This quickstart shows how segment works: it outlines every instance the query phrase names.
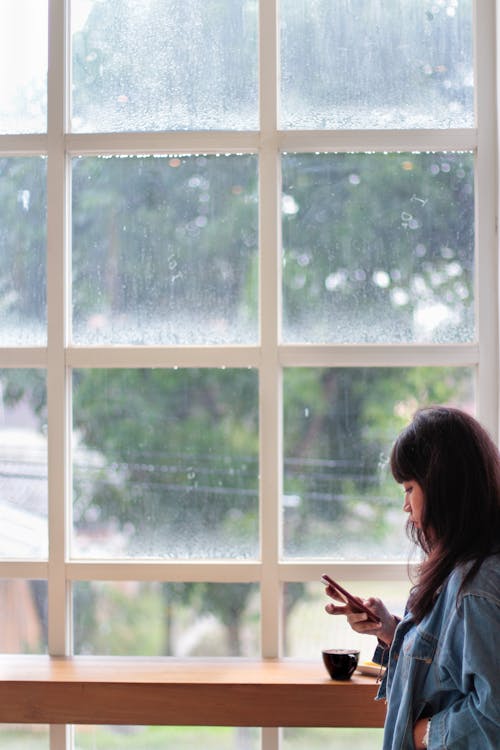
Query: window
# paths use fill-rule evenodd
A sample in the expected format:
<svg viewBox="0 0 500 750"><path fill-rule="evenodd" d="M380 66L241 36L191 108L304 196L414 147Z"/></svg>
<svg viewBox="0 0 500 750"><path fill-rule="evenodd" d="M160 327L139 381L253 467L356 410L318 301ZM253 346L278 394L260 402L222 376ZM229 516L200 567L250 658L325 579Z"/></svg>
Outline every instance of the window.
<svg viewBox="0 0 500 750"><path fill-rule="evenodd" d="M474 412L496 437L498 433L498 374L495 85L495 2L466 0L314 0L4 0L0 12L4 39L0 47L0 437L2 530L0 540L2 595L25 603L33 628L1 649L26 652L314 658L323 646L353 638L343 625L324 617L320 574L327 569L363 595L382 593L395 609L404 605L409 545L404 535L400 493L386 470L391 441L419 404L449 402ZM40 747L86 747L85 730L54 728L39 735ZM226 746L278 748L278 731L228 732ZM292 749L304 736L288 729L281 744ZM346 740L332 729L330 743ZM361 641L367 659L372 644Z"/></svg>

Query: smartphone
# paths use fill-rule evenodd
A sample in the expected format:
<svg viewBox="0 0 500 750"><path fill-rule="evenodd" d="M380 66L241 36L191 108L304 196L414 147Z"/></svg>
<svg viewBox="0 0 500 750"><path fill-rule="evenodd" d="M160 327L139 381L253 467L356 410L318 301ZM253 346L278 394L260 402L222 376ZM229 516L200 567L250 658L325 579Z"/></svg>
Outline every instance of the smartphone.
<svg viewBox="0 0 500 750"><path fill-rule="evenodd" d="M354 612L365 612L368 620L376 623L380 623L380 620L373 611L368 608L339 584L326 574L322 574L321 580L324 584L334 589L339 599L347 604L349 604Z"/></svg>

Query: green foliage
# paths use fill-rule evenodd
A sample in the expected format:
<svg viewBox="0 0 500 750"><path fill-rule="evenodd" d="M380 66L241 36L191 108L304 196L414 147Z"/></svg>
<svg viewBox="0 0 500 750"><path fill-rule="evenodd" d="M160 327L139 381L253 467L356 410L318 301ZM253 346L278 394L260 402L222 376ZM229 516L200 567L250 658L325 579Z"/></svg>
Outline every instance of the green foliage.
<svg viewBox="0 0 500 750"><path fill-rule="evenodd" d="M85 525L91 508L97 508L101 522L112 519L128 527L137 543L157 554L189 556L189 545L199 557L206 555L211 536L220 540L222 557L241 542L240 555L247 549L254 549L257 542L257 377L251 370L159 370L132 369L77 371L74 376L74 423L84 444L106 458L99 471L100 482L88 487L89 474L84 466L77 476L75 506L76 523ZM228 534L236 530L233 540Z"/></svg>
<svg viewBox="0 0 500 750"><path fill-rule="evenodd" d="M81 654L130 655L144 656L161 654L163 645L162 614L162 601L159 595L160 585L143 584L127 582L110 586L101 583L79 582L74 589L75 626L74 631L74 641L75 653Z"/></svg>
<svg viewBox="0 0 500 750"><path fill-rule="evenodd" d="M152 344L165 339L181 344L190 326L185 313L188 307L193 320L206 321L212 315L228 321L236 315L244 326L256 320L256 285L250 288L247 280L252 272L257 243L257 214L255 194L257 176L255 156L230 156L150 157L94 158L76 159L73 163L73 229L74 315L77 328L84 327L84 336L92 335L92 317L100 314L109 325L124 325L123 321L139 321L143 326L130 343L144 343L150 327L154 329ZM210 336L210 329L206 328L203 336Z"/></svg>
<svg viewBox="0 0 500 750"><path fill-rule="evenodd" d="M385 342L422 340L463 341L472 337L474 230L473 203L473 160L470 154L297 154L283 157L283 189L289 203L283 221L285 335L310 341ZM449 313L443 323L433 325L429 334L415 316L423 304L429 310L443 304Z"/></svg>
<svg viewBox="0 0 500 750"><path fill-rule="evenodd" d="M0 157L0 319L4 319L6 325L26 320L32 325L44 322L46 315L46 159L41 157L20 158Z"/></svg>
<svg viewBox="0 0 500 750"><path fill-rule="evenodd" d="M0 372L0 382L2 399L5 405L14 406L23 399L27 401L31 409L38 418L40 430L46 430L47 413L46 376L45 370L25 369L17 369L15 370L3 369Z"/></svg>
<svg viewBox="0 0 500 750"><path fill-rule="evenodd" d="M385 554L397 554L402 519L397 520L396 530L392 519L396 497L395 485L386 467L393 439L408 421L417 407L434 403L468 404L473 400L471 374L466 368L292 368L286 371L284 380L285 492L285 550L292 556L314 557L331 555L338 557L380 555L385 547Z"/></svg>

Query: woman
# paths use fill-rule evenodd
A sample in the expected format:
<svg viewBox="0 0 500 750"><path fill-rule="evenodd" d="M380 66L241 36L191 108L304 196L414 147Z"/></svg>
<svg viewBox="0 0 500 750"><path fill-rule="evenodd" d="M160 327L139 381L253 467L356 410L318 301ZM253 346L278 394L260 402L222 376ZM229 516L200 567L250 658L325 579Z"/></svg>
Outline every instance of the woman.
<svg viewBox="0 0 500 750"><path fill-rule="evenodd" d="M391 454L391 468L394 479L404 487L404 511L408 513L407 531L425 554L402 621L390 614L380 599L371 598L364 601L380 618L379 626L366 621L366 615L355 612L349 607L329 603L325 608L331 615L346 614L351 627L357 632L377 635L379 644L375 659L381 661L385 653L387 669L377 697L388 701L383 750L500 750L500 458L497 448L485 430L468 414L453 408L434 407L418 410L411 424L397 438ZM326 593L333 597L333 589L327 588Z"/></svg>

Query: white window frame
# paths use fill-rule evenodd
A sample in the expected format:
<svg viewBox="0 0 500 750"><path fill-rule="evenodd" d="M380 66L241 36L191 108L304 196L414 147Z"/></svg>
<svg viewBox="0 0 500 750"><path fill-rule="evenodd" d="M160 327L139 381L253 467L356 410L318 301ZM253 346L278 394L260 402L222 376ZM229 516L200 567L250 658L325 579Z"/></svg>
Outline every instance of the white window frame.
<svg viewBox="0 0 500 750"><path fill-rule="evenodd" d="M296 366L332 367L391 366L471 366L477 370L477 415L497 440L499 430L498 257L497 218L498 193L496 69L496 0L476 0L474 4L476 127L471 129L431 130L278 131L278 0L261 0L259 13L260 105L260 130L247 132L172 132L97 134L71 134L69 123L69 83L69 1L49 0L48 132L42 135L0 136L0 155L17 156L44 155L48 157L47 196L48 203L47 250L48 346L0 348L0 367L47 369L48 408L49 560L0 561L0 578L48 579L50 655L71 654L71 618L70 591L73 580L103 580L257 582L261 588L261 641L263 658L281 656L280 592L283 583L290 581L317 581L327 561L289 562L280 559L280 498L282 490L282 368ZM476 302L477 341L467 344L429 345L287 345L280 343L280 156L283 152L450 151L454 150L475 152ZM259 373L261 560L239 562L89 561L69 560L71 479L70 464L71 409L70 372L74 367L151 367L256 367ZM70 342L69 266L70 204L69 161L73 155L169 153L257 153L259 158L260 234L260 344L255 346L191 347L110 347L72 346ZM335 564L337 576L352 580L406 580L407 563L369 562ZM51 727L51 748L64 749L71 738L65 727ZM267 729L263 731L263 746L269 750L279 745L277 730Z"/></svg>

